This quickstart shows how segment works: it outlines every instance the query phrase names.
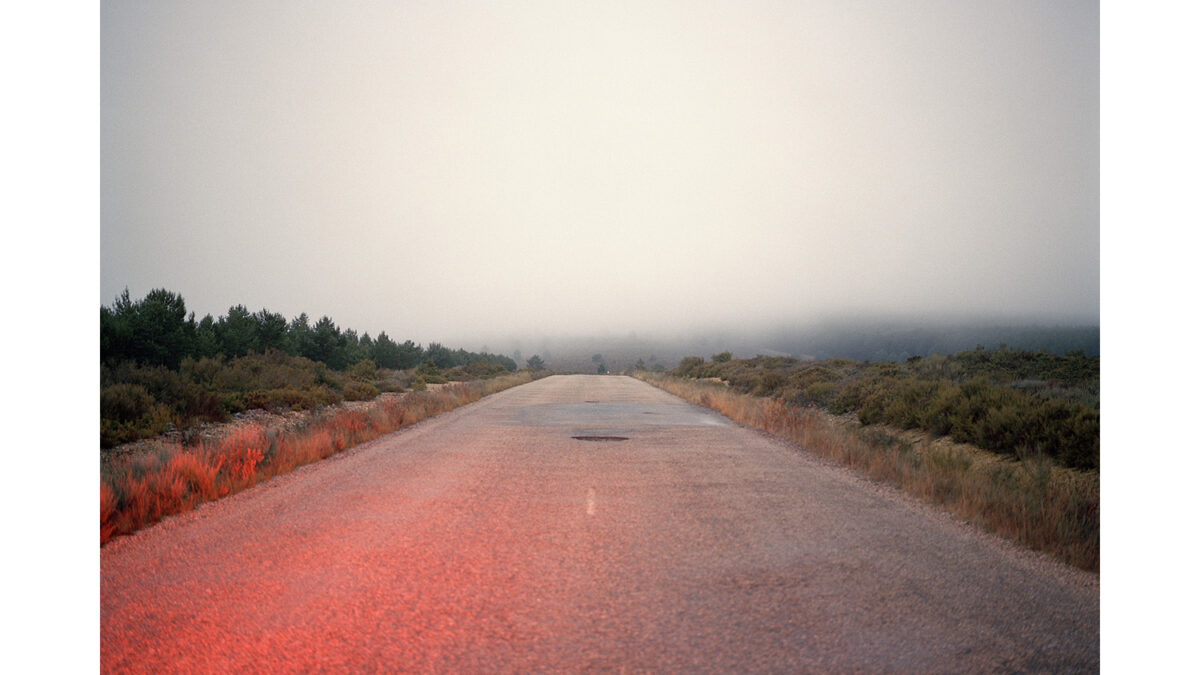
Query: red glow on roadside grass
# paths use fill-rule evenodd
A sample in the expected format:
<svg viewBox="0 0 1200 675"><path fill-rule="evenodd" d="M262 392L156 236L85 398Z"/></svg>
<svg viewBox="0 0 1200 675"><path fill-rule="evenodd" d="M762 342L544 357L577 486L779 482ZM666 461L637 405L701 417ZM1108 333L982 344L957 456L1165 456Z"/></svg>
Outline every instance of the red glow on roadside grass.
<svg viewBox="0 0 1200 675"><path fill-rule="evenodd" d="M365 407L345 408L315 416L298 429L274 432L254 423L235 426L219 439L185 447L177 443L162 443L155 452L126 457L101 466L100 489L100 535L101 545L118 535L131 533L168 516L188 511L198 504L232 494L265 480L371 440L504 389L530 381L530 376L526 373L504 377L454 384L435 391L414 392L399 396L381 396Z"/></svg>

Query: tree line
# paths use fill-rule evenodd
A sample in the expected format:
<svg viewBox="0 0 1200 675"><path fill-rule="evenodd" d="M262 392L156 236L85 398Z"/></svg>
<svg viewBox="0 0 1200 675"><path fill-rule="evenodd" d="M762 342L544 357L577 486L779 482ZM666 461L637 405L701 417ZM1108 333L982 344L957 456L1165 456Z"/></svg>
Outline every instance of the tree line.
<svg viewBox="0 0 1200 675"><path fill-rule="evenodd" d="M515 361L507 356L453 349L434 342L423 348L409 339L399 343L382 331L373 339L369 333L339 328L329 316L323 316L313 323L305 312L288 321L283 315L264 309L252 313L242 304L232 306L226 314L215 319L209 313L197 322L194 313L188 312L182 295L163 289L153 289L142 300L132 300L127 289L111 305L100 307L100 356L102 364L110 367L129 362L163 366L176 371L185 358L232 358L275 350L294 356L304 357L339 371L361 361L372 361L377 367L401 370L413 368L427 362L444 369L481 362L497 364L509 371L518 370Z"/></svg>

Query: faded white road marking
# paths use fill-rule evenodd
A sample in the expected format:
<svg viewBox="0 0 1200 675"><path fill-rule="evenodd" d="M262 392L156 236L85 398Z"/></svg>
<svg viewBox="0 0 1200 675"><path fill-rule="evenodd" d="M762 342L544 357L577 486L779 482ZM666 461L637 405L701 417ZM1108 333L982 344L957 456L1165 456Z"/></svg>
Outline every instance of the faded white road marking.
<svg viewBox="0 0 1200 675"><path fill-rule="evenodd" d="M589 488L587 494L587 515L591 516L595 516L595 491L593 488Z"/></svg>

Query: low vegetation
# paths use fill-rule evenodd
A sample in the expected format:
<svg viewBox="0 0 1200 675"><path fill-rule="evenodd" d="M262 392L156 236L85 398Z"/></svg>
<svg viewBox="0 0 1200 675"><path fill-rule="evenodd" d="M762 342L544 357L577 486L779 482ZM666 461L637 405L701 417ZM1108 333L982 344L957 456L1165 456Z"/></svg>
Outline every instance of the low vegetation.
<svg viewBox="0 0 1200 675"><path fill-rule="evenodd" d="M132 301L126 292L109 307L102 307L100 320L101 351L100 442L102 449L174 431L186 432L203 423L223 422L246 410L308 410L345 401L369 401L383 392L398 392L431 384L485 379L516 371L518 365L507 356L450 349L436 342L423 348L409 340L398 344L381 331L376 338L341 329L326 316L311 326L305 313L290 322L266 309L252 314L239 304L217 320L208 315L198 322L187 311L182 296L158 288L139 301Z"/></svg>
<svg viewBox="0 0 1200 675"><path fill-rule="evenodd" d="M981 526L1086 570L1099 570L1099 359L1076 353L1061 357L998 349L895 363L867 363L842 360L807 362L772 357L738 360L723 352L707 363L700 357L686 357L672 374L637 371L633 375L693 402L710 407L740 423L764 430L949 510Z"/></svg>
<svg viewBox="0 0 1200 675"><path fill-rule="evenodd" d="M837 414L854 413L862 424L885 424L907 429L917 429L1007 455L1044 455L1067 467L1087 470L1099 468L1099 357L1074 352L1063 356L1003 349L979 349L948 356L915 357L903 362L859 362L843 359L804 361L776 356L734 360L726 353L716 355L709 364L701 357L686 357L672 373L682 377L719 380L744 393L773 397L795 406L816 406Z"/></svg>
<svg viewBox="0 0 1200 675"><path fill-rule="evenodd" d="M423 348L409 340L398 344L381 331L376 338L341 329L326 316L311 326L305 313L290 322L266 309L252 314L239 304L217 320L208 315L198 322L187 312L182 296L157 288L138 302L125 293L100 313L101 542L209 501L497 391L550 374L537 364L519 372L513 359L484 351L474 353L433 343ZM274 428L244 420L214 434L210 424L229 422L252 410L310 411L290 426ZM115 447L141 440L148 448Z"/></svg>
<svg viewBox="0 0 1200 675"><path fill-rule="evenodd" d="M271 429L253 422L233 425L215 439L198 437L191 441L167 440L157 443L154 450L104 458L100 467L100 537L102 545L115 536L131 533L154 523L167 516L188 511L199 504L227 496L305 464L313 462L501 390L531 381L535 373L523 371L484 380L452 383L437 390L382 395L363 405L327 407L290 427Z"/></svg>

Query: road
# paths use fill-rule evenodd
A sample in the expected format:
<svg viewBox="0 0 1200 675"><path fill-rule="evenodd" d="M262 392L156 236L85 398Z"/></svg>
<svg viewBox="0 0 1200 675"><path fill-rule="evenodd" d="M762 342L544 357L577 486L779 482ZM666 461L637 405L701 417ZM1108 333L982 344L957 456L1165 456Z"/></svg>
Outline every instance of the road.
<svg viewBox="0 0 1200 675"><path fill-rule="evenodd" d="M633 379L613 376L553 376L497 394L108 544L101 551L101 664L103 672L344 672L557 672L586 670L720 672L879 672L1098 671L1099 662L1099 577L1061 566L1001 542L897 493ZM577 436L628 440L577 440Z"/></svg>

